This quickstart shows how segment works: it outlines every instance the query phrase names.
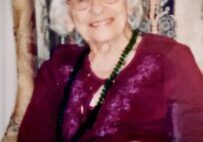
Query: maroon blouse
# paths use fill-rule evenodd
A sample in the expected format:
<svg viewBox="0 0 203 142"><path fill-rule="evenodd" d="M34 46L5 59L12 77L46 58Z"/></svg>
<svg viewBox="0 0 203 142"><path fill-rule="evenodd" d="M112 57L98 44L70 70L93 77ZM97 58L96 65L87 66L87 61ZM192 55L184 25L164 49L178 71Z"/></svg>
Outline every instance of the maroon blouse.
<svg viewBox="0 0 203 142"><path fill-rule="evenodd" d="M126 142L135 140L145 142L170 142L174 141L181 142L203 142L203 77L195 62L194 58L191 53L188 47L165 37L146 33L143 37L132 60L120 73L109 91L98 115L98 117L92 129L86 132L80 140L82 142ZM59 109L59 105L62 99L65 84L82 49L72 45L66 45L58 48L53 56L49 61L45 62L41 68L35 81L35 86L34 93L23 120L19 131L18 142L56 142L56 127L57 117ZM76 78L71 89L70 96L66 110L63 125L63 136L66 142L70 140L86 117L91 108L89 104L94 94L105 81L100 79L92 72L88 58L86 58L79 73Z"/></svg>

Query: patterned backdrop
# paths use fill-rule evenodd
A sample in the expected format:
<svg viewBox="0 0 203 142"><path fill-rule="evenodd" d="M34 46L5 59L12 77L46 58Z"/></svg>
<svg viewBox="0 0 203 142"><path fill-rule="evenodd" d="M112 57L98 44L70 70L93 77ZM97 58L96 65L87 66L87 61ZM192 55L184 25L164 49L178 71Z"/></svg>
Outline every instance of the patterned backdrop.
<svg viewBox="0 0 203 142"><path fill-rule="evenodd" d="M15 21L16 42L17 48L18 53L23 53L18 55L18 87L20 91L18 91L18 99L16 103L16 107L9 126L4 138L1 142L15 142L18 131L19 126L28 103L30 99L32 93L33 79L35 75L36 71L45 60L49 59L54 49L55 45L61 43L65 43L67 37L60 37L48 27L49 21L48 13L49 11L50 0L35 0L35 4L32 3L32 1L18 2L20 0L13 0L13 5ZM202 43L203 39L203 0L142 0L144 8L145 14L144 19L139 27L141 31L146 32L150 32L155 33L173 38L177 40L190 46L195 56L197 62L203 70L203 47ZM25 38L22 38L22 33L27 33L26 41L25 43ZM32 18L34 14L36 18ZM29 52L31 51L37 51L35 52Z"/></svg>

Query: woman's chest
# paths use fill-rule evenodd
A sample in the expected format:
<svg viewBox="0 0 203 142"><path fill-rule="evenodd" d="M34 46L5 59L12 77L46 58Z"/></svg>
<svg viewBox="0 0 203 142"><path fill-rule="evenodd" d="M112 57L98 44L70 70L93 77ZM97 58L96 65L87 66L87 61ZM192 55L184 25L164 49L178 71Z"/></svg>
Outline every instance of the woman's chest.
<svg viewBox="0 0 203 142"><path fill-rule="evenodd" d="M167 119L168 111L168 100L165 96L164 87L163 70L159 62L156 57L151 56L147 56L141 60L140 60L139 64L134 63L130 65L127 69L121 72L112 85L106 96L103 104L98 115L94 125L94 131L96 135L103 135L115 133L119 131L123 131L127 127L135 130L140 129L138 124L147 125L155 120L159 128L163 125L163 120ZM66 131L73 134L79 128L81 123L84 122L88 113L92 107L91 102L95 95L99 95L98 91L103 82L96 79L94 75L88 72L84 73L81 72L76 80L75 80L71 90L70 98L67 107L65 115L65 122L64 124L68 131Z"/></svg>

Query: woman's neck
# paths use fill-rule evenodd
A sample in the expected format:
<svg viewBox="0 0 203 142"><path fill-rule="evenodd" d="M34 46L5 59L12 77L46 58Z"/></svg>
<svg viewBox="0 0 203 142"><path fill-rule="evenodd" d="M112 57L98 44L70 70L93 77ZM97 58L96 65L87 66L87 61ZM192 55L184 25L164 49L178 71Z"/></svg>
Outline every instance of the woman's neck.
<svg viewBox="0 0 203 142"><path fill-rule="evenodd" d="M114 38L114 39L104 42L91 42L89 43L90 47L90 53L89 55L90 61L97 58L98 57L102 57L106 58L104 57L114 56L115 58L116 54L117 53L121 53L124 49L128 43L132 34L132 30L127 30L129 29L125 30L123 34L119 36Z"/></svg>
<svg viewBox="0 0 203 142"><path fill-rule="evenodd" d="M132 31L127 31L129 32L126 32L122 35L111 41L103 43L99 43L95 44L96 43L90 43L90 52L89 57L91 68L94 73L101 78L105 78L109 76L109 75L112 71L118 61L119 58L121 54L127 45L131 37L132 33Z"/></svg>

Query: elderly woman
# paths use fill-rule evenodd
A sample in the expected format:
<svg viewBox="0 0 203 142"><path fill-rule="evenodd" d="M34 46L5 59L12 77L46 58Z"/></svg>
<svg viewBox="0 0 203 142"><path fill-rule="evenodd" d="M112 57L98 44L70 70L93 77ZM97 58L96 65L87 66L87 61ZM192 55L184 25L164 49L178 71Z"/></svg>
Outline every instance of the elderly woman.
<svg viewBox="0 0 203 142"><path fill-rule="evenodd" d="M151 34L142 34L133 28L138 26L133 22L138 22L142 13L141 5L141 1L137 0L68 0L66 4L67 11L68 29L69 32L78 32L84 40L84 44L74 44L62 45L57 48L52 58L43 64L36 79L34 93L21 125L18 138L18 142L75 142L79 141L84 142L128 142L132 141L151 142L203 142L203 78L188 47L168 38ZM62 25L65 21L59 21Z"/></svg>

